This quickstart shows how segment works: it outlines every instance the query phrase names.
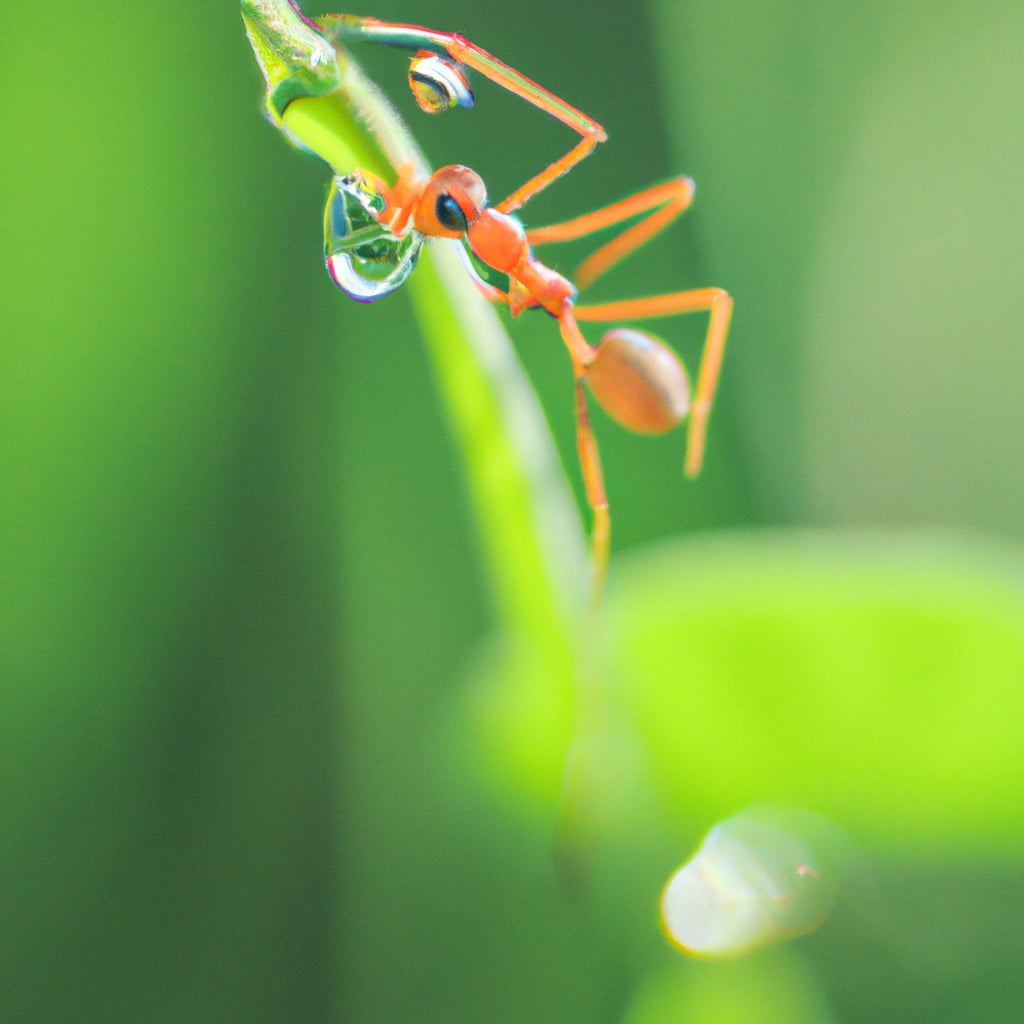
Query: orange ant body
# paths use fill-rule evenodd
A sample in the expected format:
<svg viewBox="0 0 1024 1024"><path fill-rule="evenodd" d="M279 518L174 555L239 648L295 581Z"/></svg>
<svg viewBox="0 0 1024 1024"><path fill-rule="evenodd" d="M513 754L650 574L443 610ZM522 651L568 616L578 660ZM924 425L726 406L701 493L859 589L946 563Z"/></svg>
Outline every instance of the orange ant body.
<svg viewBox="0 0 1024 1024"><path fill-rule="evenodd" d="M407 81L419 108L433 114L475 103L466 71L475 71L561 121L581 136L572 148L495 205L489 205L484 179L468 167L451 164L429 175L412 163L398 167L392 184L362 167L336 169L325 216L325 257L329 273L340 288L359 301L372 302L397 289L413 269L424 238L458 240L465 267L482 295L516 314L539 307L555 318L572 362L576 392L577 444L587 500L593 512L592 551L597 594L605 575L610 543L610 517L597 442L589 420L584 383L614 420L637 433L663 433L689 416L685 472L695 476L702 464L708 420L719 377L733 305L730 295L720 288L703 288L592 305L577 303L578 294L679 216L692 202L694 186L688 177L673 178L574 219L526 230L513 212L573 167L607 137L600 124L460 35L341 13L308 20L292 0L287 8L271 0L242 0L247 27L268 82L268 112L298 142L323 155L317 142L304 142L300 122L323 96L346 98L337 65L328 67L350 41L374 42L413 51ZM681 360L662 340L634 328L613 328L593 347L580 331L580 322L620 322L708 311L709 321L693 395ZM534 256L534 246L578 239L625 224L620 231L585 258L570 280ZM320 125L314 136L333 150L332 128ZM350 115L371 123L372 116L352 105ZM494 275L504 275L504 288L493 282Z"/></svg>

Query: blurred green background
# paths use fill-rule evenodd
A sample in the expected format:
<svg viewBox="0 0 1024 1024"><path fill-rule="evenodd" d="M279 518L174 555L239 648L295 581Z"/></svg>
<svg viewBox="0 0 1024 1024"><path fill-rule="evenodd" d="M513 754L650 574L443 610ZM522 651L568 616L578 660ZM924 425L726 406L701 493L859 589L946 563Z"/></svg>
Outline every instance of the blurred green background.
<svg viewBox="0 0 1024 1024"><path fill-rule="evenodd" d="M598 418L616 524L609 610L610 743L602 813L591 831L586 894L567 893L552 856L552 823L515 784L515 762L488 774L461 745L489 691L467 682L474 653L493 623L459 469L406 295L363 308L333 290L321 266L320 222L326 170L288 147L259 114L262 85L234 3L56 4L5 10L0 168L0 447L0 1021L421 1021L426 1022L1019 1021L1024 1013L1024 771L1024 474L1021 469L1024 239L1024 19L1015 3L650 2L646 4L401 2L361 13L461 32L599 119L611 141L526 211L537 224L571 216L676 172L695 177L699 198L683 222L595 288L605 298L717 283L736 296L737 309L703 477L681 478L682 436L641 440ZM728 966L686 962L657 935L656 890L714 820L764 798L812 806L846 829L865 866L858 887L820 934ZM566 129L481 84L475 112L413 124L435 163L469 162L503 195L568 146ZM568 362L548 318L528 316L510 326L575 483ZM664 327L693 366L703 322ZM385 51L369 64L398 93L404 59Z"/></svg>

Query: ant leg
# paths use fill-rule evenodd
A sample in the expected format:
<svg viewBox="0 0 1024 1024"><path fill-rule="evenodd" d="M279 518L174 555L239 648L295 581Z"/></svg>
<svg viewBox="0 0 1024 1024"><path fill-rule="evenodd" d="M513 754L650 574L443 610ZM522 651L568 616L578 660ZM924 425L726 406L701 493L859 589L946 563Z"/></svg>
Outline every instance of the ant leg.
<svg viewBox="0 0 1024 1024"><path fill-rule="evenodd" d="M375 42L417 51L427 50L477 71L496 84L559 120L581 136L580 141L565 154L526 182L494 207L500 212L509 213L516 210L587 156L597 144L606 140L607 134L598 122L462 36L407 24L388 22L373 18L342 14L326 15L319 19L319 27L326 37L339 46L349 39Z"/></svg>
<svg viewBox="0 0 1024 1024"><path fill-rule="evenodd" d="M577 448L588 504L592 511L591 556L593 569L592 602L596 602L603 589L607 573L610 549L611 517L604 482L602 465L596 437L591 426L582 377L577 377L575 383L576 396Z"/></svg>
<svg viewBox="0 0 1024 1024"><path fill-rule="evenodd" d="M582 321L601 322L654 318L690 312L709 311L710 317L699 366L696 388L688 425L685 473L694 477L701 468L705 446L707 426L721 368L733 307L733 299L721 288L705 288L604 304L574 307L575 317Z"/></svg>
<svg viewBox="0 0 1024 1024"><path fill-rule="evenodd" d="M532 245L575 240L643 214L644 218L623 230L588 256L579 266L573 279L581 291L631 253L645 244L685 211L692 203L695 185L688 177L679 177L649 187L599 209L561 223L527 230L527 240Z"/></svg>
<svg viewBox="0 0 1024 1024"><path fill-rule="evenodd" d="M527 231L527 241L534 244L574 240L640 215L642 219L623 230L588 256L579 267L575 279L581 290L657 234L688 208L693 199L694 185L690 178L680 177L650 187L592 212L564 222ZM717 385L734 302L723 289L707 288L614 303L573 307L578 320L598 322L668 316L686 312L709 311L710 318L699 367L696 391L690 410L685 471L691 477L701 469L706 442L707 425ZM563 330L563 336L573 356L575 366L585 371L597 350L588 346L577 329L575 337Z"/></svg>
<svg viewBox="0 0 1024 1024"><path fill-rule="evenodd" d="M448 36L447 52L455 60L477 71L502 87L556 118L581 135L581 140L565 154L528 180L495 206L499 212L510 213L522 207L528 200L565 174L591 153L597 144L607 139L607 133L599 123L486 51L460 36Z"/></svg>
<svg viewBox="0 0 1024 1024"><path fill-rule="evenodd" d="M596 351L585 340L576 322L571 304L566 302L559 320L560 331L571 356L574 370L576 398L576 435L577 449L587 502L592 512L591 553L593 572L592 600L595 604L603 588L607 572L610 547L611 519L598 443L591 425L583 383L587 367Z"/></svg>

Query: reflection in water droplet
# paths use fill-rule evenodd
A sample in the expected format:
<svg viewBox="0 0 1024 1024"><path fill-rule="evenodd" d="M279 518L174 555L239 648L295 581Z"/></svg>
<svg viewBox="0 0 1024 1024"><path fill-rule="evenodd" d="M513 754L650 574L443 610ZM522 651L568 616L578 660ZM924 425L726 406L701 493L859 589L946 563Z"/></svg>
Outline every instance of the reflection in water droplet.
<svg viewBox="0 0 1024 1024"><path fill-rule="evenodd" d="M400 238L378 222L375 215L384 209L383 197L358 176L336 177L332 184L325 212L325 260L328 271L337 286L351 297L364 302L375 301L396 290L407 278L415 266L423 241L423 236L413 230Z"/></svg>

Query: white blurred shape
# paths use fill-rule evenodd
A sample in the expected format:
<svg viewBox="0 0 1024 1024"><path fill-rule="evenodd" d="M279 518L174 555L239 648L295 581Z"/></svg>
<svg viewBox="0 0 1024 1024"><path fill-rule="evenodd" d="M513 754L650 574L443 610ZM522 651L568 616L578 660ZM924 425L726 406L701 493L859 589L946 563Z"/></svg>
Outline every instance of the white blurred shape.
<svg viewBox="0 0 1024 1024"><path fill-rule="evenodd" d="M671 877L661 896L662 924L670 941L686 952L699 956L718 957L735 955L812 931L821 924L835 903L837 892L837 833L828 821L809 813L756 807L720 823L710 830L693 857Z"/></svg>

